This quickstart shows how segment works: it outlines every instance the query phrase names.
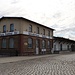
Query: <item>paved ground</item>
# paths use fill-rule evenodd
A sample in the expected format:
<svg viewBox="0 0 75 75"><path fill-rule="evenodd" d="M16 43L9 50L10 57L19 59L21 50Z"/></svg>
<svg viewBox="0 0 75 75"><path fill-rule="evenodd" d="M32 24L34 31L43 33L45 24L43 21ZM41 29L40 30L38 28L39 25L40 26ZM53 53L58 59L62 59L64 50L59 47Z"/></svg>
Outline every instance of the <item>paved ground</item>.
<svg viewBox="0 0 75 75"><path fill-rule="evenodd" d="M4 63L13 62L25 60L27 60L39 58L51 56L49 57L53 56L51 57L56 56L60 54L48 54L50 55L46 55L34 56L20 56L14 57L16 56L12 57L0 57L0 63Z"/></svg>
<svg viewBox="0 0 75 75"><path fill-rule="evenodd" d="M0 75L75 75L75 54L74 53L72 54L66 54L68 55L64 54L60 55L61 54L57 55L50 55L46 56L48 55L41 57L35 58L27 60L19 60L17 63L17 61L9 63L0 63Z"/></svg>

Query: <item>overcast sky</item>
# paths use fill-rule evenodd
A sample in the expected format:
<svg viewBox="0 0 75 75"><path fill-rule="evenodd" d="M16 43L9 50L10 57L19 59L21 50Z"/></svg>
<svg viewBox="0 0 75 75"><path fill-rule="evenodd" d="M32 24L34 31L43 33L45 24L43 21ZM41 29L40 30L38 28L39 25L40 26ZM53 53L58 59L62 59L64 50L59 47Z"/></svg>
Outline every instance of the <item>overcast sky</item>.
<svg viewBox="0 0 75 75"><path fill-rule="evenodd" d="M22 17L27 18L36 22L43 24L47 26L55 29L54 34L55 36L59 36L72 39L75 39L75 0L0 0L0 17L5 16L18 16Z"/></svg>

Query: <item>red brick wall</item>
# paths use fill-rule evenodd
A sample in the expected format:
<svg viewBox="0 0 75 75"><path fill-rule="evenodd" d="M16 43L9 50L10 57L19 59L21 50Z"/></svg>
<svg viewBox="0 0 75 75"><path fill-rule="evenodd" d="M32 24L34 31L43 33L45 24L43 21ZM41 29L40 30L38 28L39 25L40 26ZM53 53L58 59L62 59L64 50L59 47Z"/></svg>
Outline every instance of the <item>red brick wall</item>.
<svg viewBox="0 0 75 75"><path fill-rule="evenodd" d="M39 41L39 55L42 54L43 54L42 51L41 52L42 48L42 40L44 39L46 42L46 52L44 54L49 54L53 46L53 40L48 39L44 38L37 37L33 36L29 36L21 34L17 35L7 36L0 37L0 52L11 55L16 55L16 50L19 56L20 55L36 55L36 39L40 40ZM9 48L9 40L10 38L14 38L14 48L10 49L12 48ZM32 48L28 48L28 38L32 38L33 40L33 47ZM5 38L6 38L7 42L7 48L3 49L2 46L2 39ZM50 40L50 50L48 47L48 40Z"/></svg>

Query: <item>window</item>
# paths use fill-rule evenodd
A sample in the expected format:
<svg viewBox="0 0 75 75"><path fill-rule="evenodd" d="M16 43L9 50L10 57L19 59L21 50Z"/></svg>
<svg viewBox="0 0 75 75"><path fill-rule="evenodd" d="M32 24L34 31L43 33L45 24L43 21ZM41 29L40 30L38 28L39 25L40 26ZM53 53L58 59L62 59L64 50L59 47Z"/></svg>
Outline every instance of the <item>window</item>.
<svg viewBox="0 0 75 75"><path fill-rule="evenodd" d="M42 48L45 49L46 47L46 41L44 39L42 42Z"/></svg>
<svg viewBox="0 0 75 75"><path fill-rule="evenodd" d="M4 25L3 27L3 31L5 34L6 30L6 25Z"/></svg>
<svg viewBox="0 0 75 75"><path fill-rule="evenodd" d="M48 41L48 48L50 48L50 41Z"/></svg>
<svg viewBox="0 0 75 75"><path fill-rule="evenodd" d="M10 31L13 32L14 30L14 24L10 24Z"/></svg>
<svg viewBox="0 0 75 75"><path fill-rule="evenodd" d="M50 31L48 29L48 36L50 36Z"/></svg>
<svg viewBox="0 0 75 75"><path fill-rule="evenodd" d="M39 40L36 40L36 48L40 47L39 46Z"/></svg>
<svg viewBox="0 0 75 75"><path fill-rule="evenodd" d="M2 42L2 48L6 48L6 39L3 39Z"/></svg>
<svg viewBox="0 0 75 75"><path fill-rule="evenodd" d="M43 35L45 35L45 29L43 29Z"/></svg>
<svg viewBox="0 0 75 75"><path fill-rule="evenodd" d="M29 32L32 32L32 25L30 25L29 28Z"/></svg>
<svg viewBox="0 0 75 75"><path fill-rule="evenodd" d="M14 40L15 39L11 38L9 40L9 48L14 48Z"/></svg>
<svg viewBox="0 0 75 75"><path fill-rule="evenodd" d="M37 34L39 34L39 27L37 27Z"/></svg>
<svg viewBox="0 0 75 75"><path fill-rule="evenodd" d="M28 38L28 48L32 48L32 39L30 38Z"/></svg>

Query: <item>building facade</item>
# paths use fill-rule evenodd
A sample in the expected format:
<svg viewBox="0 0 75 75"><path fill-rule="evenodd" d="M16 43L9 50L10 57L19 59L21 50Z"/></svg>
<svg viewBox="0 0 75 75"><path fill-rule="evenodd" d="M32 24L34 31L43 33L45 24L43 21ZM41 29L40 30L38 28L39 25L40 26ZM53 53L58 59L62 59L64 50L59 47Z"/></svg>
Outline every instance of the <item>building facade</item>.
<svg viewBox="0 0 75 75"><path fill-rule="evenodd" d="M54 37L53 45L53 49L54 53L58 53L62 51L75 51L75 41L74 40L66 39L68 38L58 37Z"/></svg>
<svg viewBox="0 0 75 75"><path fill-rule="evenodd" d="M53 47L53 30L55 29L50 28L35 22L21 17L2 17L0 20L0 55L11 55L9 56L14 55L34 55L47 54L51 53L51 51Z"/></svg>

